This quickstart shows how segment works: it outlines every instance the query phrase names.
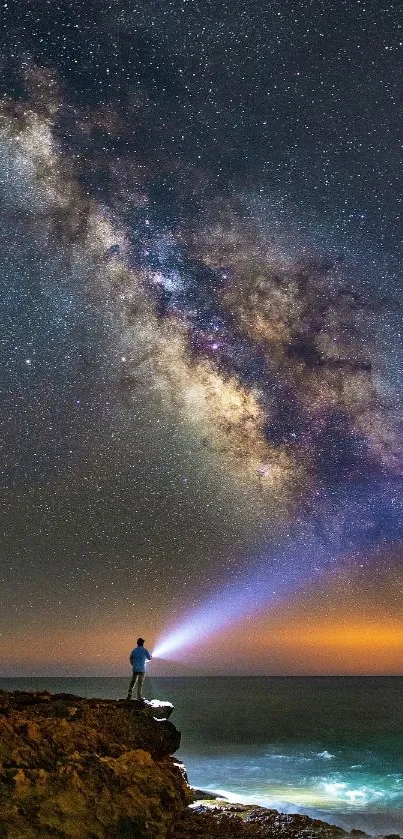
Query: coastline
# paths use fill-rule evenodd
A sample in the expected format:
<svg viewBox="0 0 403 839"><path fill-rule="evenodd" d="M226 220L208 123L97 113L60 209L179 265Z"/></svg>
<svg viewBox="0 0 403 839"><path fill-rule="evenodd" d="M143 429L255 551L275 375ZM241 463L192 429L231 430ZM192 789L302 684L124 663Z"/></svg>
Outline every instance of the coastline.
<svg viewBox="0 0 403 839"><path fill-rule="evenodd" d="M220 801L229 807L233 805L247 808L251 807L266 810L275 810L286 816L301 816L320 821L338 827L346 833L364 834L371 837L388 836L403 836L403 812L401 808L391 809L390 805L381 801L378 806L375 802L369 808L367 804L343 807L343 802L333 802L331 807L321 807L319 803L319 797L312 803L300 804L297 799L295 804L291 796L287 799L267 793L265 795L247 791L239 792L243 778L239 778L237 783L234 787L215 784L203 773L205 785L193 784L192 776L198 757L193 756L193 772L188 773L192 788L199 791L199 803ZM189 771L189 763L185 754L180 754L185 766ZM200 761L204 761L204 755L200 755ZM296 798L302 790L296 790ZM250 780L246 780L246 789Z"/></svg>
<svg viewBox="0 0 403 839"><path fill-rule="evenodd" d="M335 808L333 817L329 819L329 815L313 808L305 808L278 802L271 802L263 803L253 800L254 796L240 796L227 790L201 790L191 787L196 798L190 808L199 812L211 812L215 809L231 814L237 813L239 815L259 812L263 818L265 813L271 813L275 812L291 821L306 818L320 825L337 831L337 835L344 836L351 836L390 839L403 839L403 833L399 825L391 825L375 828L373 813L369 819L357 812L355 820L361 823L361 827L351 826L351 816ZM383 813L380 820L384 821Z"/></svg>
<svg viewBox="0 0 403 839"><path fill-rule="evenodd" d="M198 798L187 809L175 826L175 839L236 839L240 837L246 839L311 839L372 839L376 836L380 839L402 839L398 834L388 834L382 837L377 834L370 834L358 829L350 831L344 829L336 824L298 813L288 814L275 809L249 804L230 802L218 797L216 798ZM208 792L199 790L195 793L203 795Z"/></svg>
<svg viewBox="0 0 403 839"><path fill-rule="evenodd" d="M45 777L49 788L43 799L53 800L61 769L69 777L79 776L84 800L99 769L95 764L100 760L103 767L113 767L114 776L95 782L104 793L118 782L124 790L129 779L133 790L142 786L144 771L151 799L155 784L171 789L167 800L176 803L169 817L175 824L175 839L190 839L194 836L235 837L241 823L244 837L292 837L296 830L317 839L356 836L402 835L401 829L370 829L365 825L359 828L346 825L336 807L333 818L319 812L273 802L263 804L228 790L207 788L189 784L186 775L186 756L179 753L180 733L168 718L174 709L170 702L155 700L141 704L120 699L87 699L72 695L19 691L9 694L3 691L0 717L4 791L13 788L14 804L26 806L26 798L37 792ZM170 832L141 834L145 839L170 838ZM22 839L24 832L3 834L8 839ZM42 831L38 836L43 839L48 835ZM144 798L140 810L148 806ZM85 837L82 831L77 833L78 839ZM7 737L11 737L7 756ZM115 835L109 830L108 839ZM70 837L76 834L59 833ZM90 807L90 818L95 817ZM172 794L172 776L175 790Z"/></svg>

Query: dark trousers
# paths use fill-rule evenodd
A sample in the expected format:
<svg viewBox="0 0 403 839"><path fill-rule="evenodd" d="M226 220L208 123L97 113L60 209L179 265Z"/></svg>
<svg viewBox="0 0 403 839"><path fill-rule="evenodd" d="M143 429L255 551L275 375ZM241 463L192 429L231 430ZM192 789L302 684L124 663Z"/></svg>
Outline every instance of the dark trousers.
<svg viewBox="0 0 403 839"><path fill-rule="evenodd" d="M133 673L129 687L128 692L128 698L131 698L132 692L137 681L137 699L142 699L142 688L144 681L145 676L145 672L139 672L133 671Z"/></svg>

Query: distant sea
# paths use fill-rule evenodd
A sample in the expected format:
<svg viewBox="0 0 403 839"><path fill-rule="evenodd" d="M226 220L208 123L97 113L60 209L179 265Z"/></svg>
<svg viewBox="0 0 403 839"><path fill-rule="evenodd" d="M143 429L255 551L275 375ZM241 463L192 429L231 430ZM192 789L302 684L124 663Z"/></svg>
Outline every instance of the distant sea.
<svg viewBox="0 0 403 839"><path fill-rule="evenodd" d="M223 793L232 800L258 804L288 812L306 813L349 829L358 828L372 834L403 833L403 677L265 677L151 678L146 679L146 697L170 700L175 706L173 721L182 733L182 744L178 756L186 765L189 781L194 787ZM0 689L45 690L54 692L68 692L88 697L121 698L126 695L128 678L1 678Z"/></svg>

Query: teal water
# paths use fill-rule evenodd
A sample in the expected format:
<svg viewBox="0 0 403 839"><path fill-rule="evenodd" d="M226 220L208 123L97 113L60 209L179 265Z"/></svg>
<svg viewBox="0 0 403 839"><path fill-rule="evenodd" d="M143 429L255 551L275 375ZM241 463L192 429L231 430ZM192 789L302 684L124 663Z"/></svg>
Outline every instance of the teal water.
<svg viewBox="0 0 403 839"><path fill-rule="evenodd" d="M146 680L146 695L150 698L168 699L175 705L173 720L182 733L182 743L179 755L186 765L190 783L205 790L221 791L232 799L257 803L289 812L301 812L316 816L349 829L358 828L373 834L403 833L403 677L320 677L310 678L264 677L158 678ZM125 696L129 679L109 678L34 678L30 679L0 678L0 689L45 689L55 692L70 692L85 696L117 698Z"/></svg>

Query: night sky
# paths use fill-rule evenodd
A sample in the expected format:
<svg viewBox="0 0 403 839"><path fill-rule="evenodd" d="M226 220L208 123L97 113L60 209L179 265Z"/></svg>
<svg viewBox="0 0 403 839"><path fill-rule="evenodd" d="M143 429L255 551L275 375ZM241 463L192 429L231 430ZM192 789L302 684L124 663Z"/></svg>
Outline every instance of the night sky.
<svg viewBox="0 0 403 839"><path fill-rule="evenodd" d="M0 200L1 322L0 340L1 510L0 666L2 675L124 674L132 643L141 633L149 646L205 610L206 637L168 661L152 663L153 673L400 673L403 653L401 541L403 533L403 324L401 296L403 161L403 11L399 2L335 2L151 0L144 2L9 2L1 8Z"/></svg>

